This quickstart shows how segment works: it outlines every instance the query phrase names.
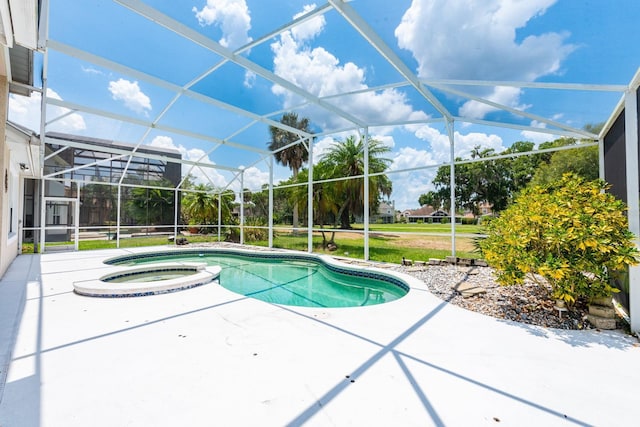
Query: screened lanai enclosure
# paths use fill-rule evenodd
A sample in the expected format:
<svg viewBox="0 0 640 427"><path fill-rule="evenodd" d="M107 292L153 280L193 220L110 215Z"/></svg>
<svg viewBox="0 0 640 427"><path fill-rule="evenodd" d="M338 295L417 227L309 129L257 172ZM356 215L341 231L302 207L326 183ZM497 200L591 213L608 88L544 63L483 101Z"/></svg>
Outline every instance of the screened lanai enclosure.
<svg viewBox="0 0 640 427"><path fill-rule="evenodd" d="M552 31L533 28L530 37L514 32L505 44L460 45L454 35L468 28L447 28L415 2L349 1L331 0L326 3L239 1L225 12L206 0L178 7L173 2L128 0L98 1L91 7L62 0L41 1L39 52L35 54L36 80L29 103L40 102L41 112L31 128L40 138L37 179L24 181L23 246L36 251L78 249L83 241L104 241L103 247L138 245L141 237L158 239L151 244L221 241L308 250L376 261L396 246L399 262L405 248L431 255L473 254L473 240L482 230L472 227L495 208L477 189L473 204L456 193L458 174L471 164L491 162L513 166L517 159L544 158L561 151L598 150L597 173L604 178L604 123L620 102L628 104L636 87L628 84L636 68L621 73L614 83L600 79L611 63L591 63L589 72L576 81L560 65L582 48L562 34L562 25ZM612 63L629 53L615 49L616 40L607 40L599 53ZM573 7L576 18L598 18L597 6L590 3ZM417 227L420 222L434 224L432 229Z"/></svg>

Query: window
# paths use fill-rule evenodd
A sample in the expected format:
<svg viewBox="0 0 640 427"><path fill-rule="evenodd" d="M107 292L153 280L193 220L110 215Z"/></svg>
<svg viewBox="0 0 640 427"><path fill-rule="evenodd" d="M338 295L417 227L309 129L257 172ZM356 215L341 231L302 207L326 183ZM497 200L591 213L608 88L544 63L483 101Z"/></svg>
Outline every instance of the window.
<svg viewBox="0 0 640 427"><path fill-rule="evenodd" d="M52 224L55 225L60 225L60 205L56 204L52 206Z"/></svg>

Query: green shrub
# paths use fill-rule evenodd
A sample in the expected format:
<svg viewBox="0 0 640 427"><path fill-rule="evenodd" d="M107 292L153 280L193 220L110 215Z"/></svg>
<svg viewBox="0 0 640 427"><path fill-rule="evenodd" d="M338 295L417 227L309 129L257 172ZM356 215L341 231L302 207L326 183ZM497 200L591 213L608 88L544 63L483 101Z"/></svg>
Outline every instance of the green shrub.
<svg viewBox="0 0 640 427"><path fill-rule="evenodd" d="M268 229L264 223L258 219L250 218L245 221L244 232L244 242L249 243L268 239ZM227 229L227 232L225 238L226 241L238 243L240 240L240 227L232 227Z"/></svg>
<svg viewBox="0 0 640 427"><path fill-rule="evenodd" d="M498 270L497 279L503 285L522 283L526 275L535 279L535 275L540 275L552 286L553 298L565 300L569 304L573 304L579 296L589 299L610 295L618 291L610 286L610 277L627 269L627 265L637 264L638 251L633 241L634 235L628 230L624 204L603 190L608 188L604 180L586 181L573 174L566 174L557 184L533 187L523 191L513 204L487 225L487 238L479 242L485 259Z"/></svg>

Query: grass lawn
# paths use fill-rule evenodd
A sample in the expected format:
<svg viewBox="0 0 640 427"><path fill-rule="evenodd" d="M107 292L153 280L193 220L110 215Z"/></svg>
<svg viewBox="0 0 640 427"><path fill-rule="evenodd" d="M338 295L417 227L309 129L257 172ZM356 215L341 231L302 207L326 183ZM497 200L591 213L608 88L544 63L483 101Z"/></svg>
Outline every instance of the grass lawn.
<svg viewBox="0 0 640 427"><path fill-rule="evenodd" d="M169 242L166 236L160 236L158 237L146 237L124 238L120 240L120 248L135 247L154 246L167 245ZM79 250L110 249L116 248L116 240L103 240L80 240L79 245ZM213 234L209 235L202 235L188 236L188 241L192 243L207 242L217 242L217 234ZM33 253L33 243L23 243L22 248L22 253L26 254ZM53 245L49 243L46 245Z"/></svg>
<svg viewBox="0 0 640 427"><path fill-rule="evenodd" d="M369 252L370 260L395 263L400 263L403 257L413 260L427 260L431 258L443 258L451 254L450 247L451 241L449 236L441 236L377 234L374 232L404 232L411 231L423 233L428 232L447 232L451 230L446 225L436 224L387 224L372 226L369 242L370 246ZM338 249L332 252L322 248L322 235L318 232L314 232L313 241L313 251L317 253L363 259L364 255L364 237L361 233L336 230L335 239ZM277 231L274 240L274 247L307 251L307 236L306 231L295 235L281 231ZM169 245L167 236L151 236L147 237L124 238L120 240L120 248ZM458 237L456 241L457 255L466 258L476 258L480 256L474 249L473 239L469 237ZM79 250L87 250L116 248L116 240L80 240L79 245ZM217 234L197 235L186 236L190 243L211 242L217 242ZM459 225L457 229L458 233L475 233L482 228L475 226L463 226ZM22 253L33 253L33 244L23 243ZM260 246L268 246L268 240L246 243ZM326 233L328 239L331 233Z"/></svg>
<svg viewBox="0 0 640 427"><path fill-rule="evenodd" d="M395 223L393 224L370 224L370 231L391 232L415 232L426 233L430 232L439 233L451 233L451 224L441 224L437 223L431 224L407 223ZM464 233L468 234L483 233L484 227L479 225L468 225L456 224L456 233ZM354 224L352 228L359 230L363 230L364 228L363 224Z"/></svg>
<svg viewBox="0 0 640 427"><path fill-rule="evenodd" d="M400 263L403 257L413 260L427 260L431 258L443 258L451 254L449 238L436 236L392 236L378 235L369 237L369 254L371 260L394 263ZM322 238L320 233L314 233L313 242L313 252L318 253L364 259L364 245L362 236L354 233L336 232L335 242L338 246L338 250L331 252L322 248ZM307 251L307 238L306 234L295 235L278 233L273 242L274 247ZM460 237L456 239L457 251L457 256L468 258L477 258L481 255L474 251L474 246L471 238ZM266 240L253 243L262 246L267 246Z"/></svg>

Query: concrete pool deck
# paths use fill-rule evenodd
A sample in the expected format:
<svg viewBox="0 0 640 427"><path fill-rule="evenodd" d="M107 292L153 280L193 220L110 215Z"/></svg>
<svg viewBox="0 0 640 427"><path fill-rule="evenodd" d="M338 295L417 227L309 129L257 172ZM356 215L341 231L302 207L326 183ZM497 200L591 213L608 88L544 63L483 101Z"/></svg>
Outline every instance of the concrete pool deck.
<svg viewBox="0 0 640 427"><path fill-rule="evenodd" d="M293 425L328 426L408 426L638 425L640 421L640 349L637 339L619 332L553 330L495 319L457 307L435 298L420 282L413 282L409 295L391 303L357 308L325 309L278 306L237 295L214 283L174 293L134 298L92 298L73 294L73 281L93 279L109 268L102 262L105 258L161 247L18 256L0 283L0 425L4 427L57 426L270 426Z"/></svg>

